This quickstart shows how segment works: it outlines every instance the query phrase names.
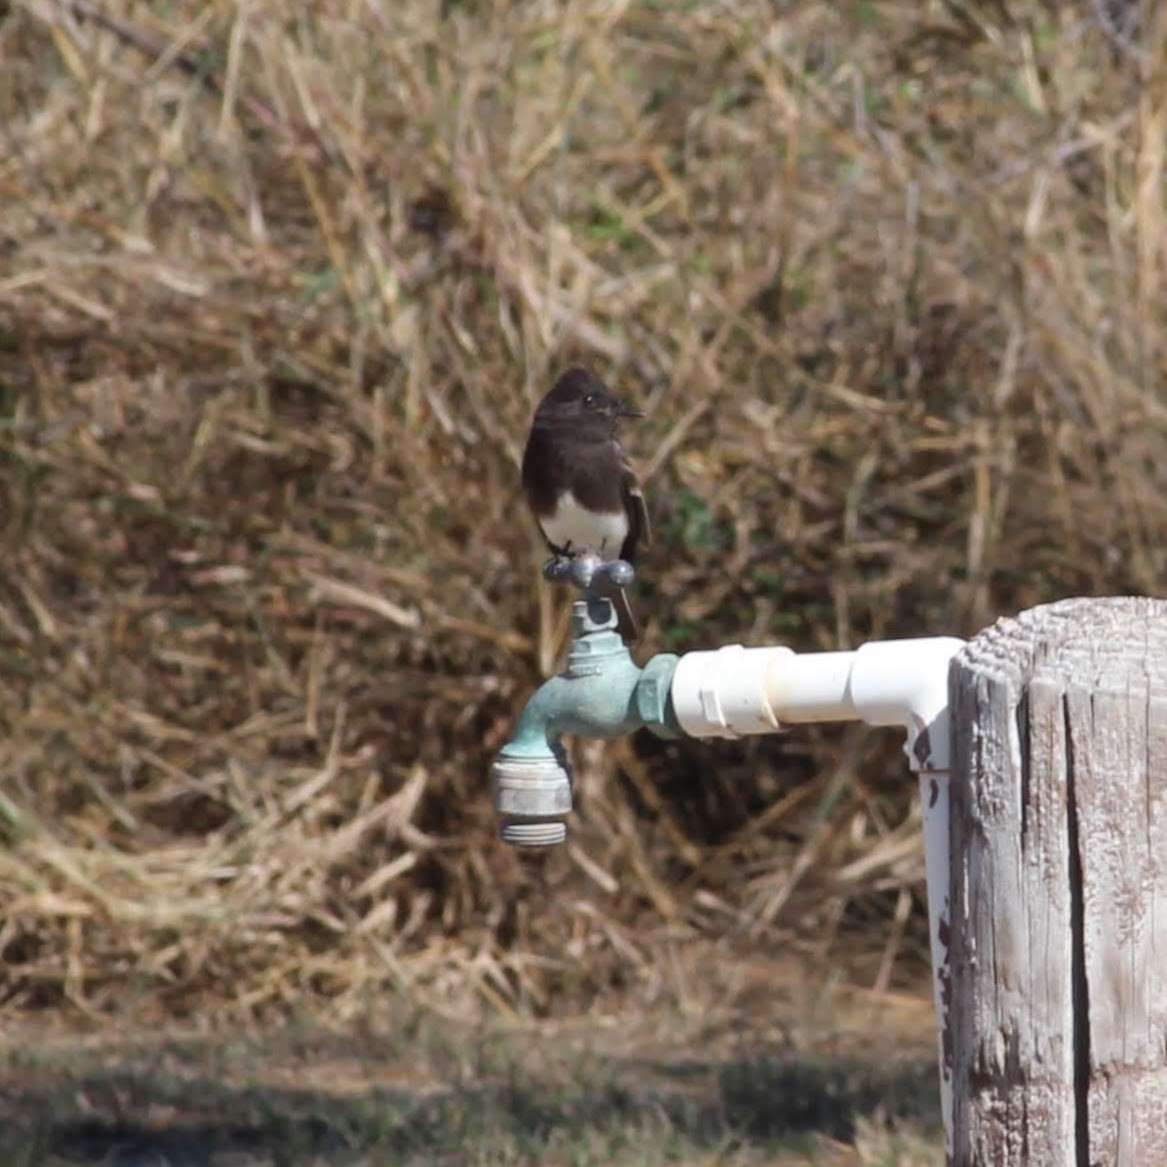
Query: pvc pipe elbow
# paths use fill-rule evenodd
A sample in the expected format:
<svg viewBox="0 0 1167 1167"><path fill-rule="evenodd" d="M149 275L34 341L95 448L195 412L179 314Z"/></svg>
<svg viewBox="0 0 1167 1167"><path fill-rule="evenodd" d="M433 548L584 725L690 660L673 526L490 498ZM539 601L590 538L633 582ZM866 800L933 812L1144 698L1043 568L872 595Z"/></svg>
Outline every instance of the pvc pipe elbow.
<svg viewBox="0 0 1167 1167"><path fill-rule="evenodd" d="M950 660L966 643L957 637L934 637L873 642L863 645L856 651L851 680L851 691L856 710L865 722L873 726L903 724L909 736L904 749L913 770L947 770L949 766L949 701L948 680Z"/></svg>

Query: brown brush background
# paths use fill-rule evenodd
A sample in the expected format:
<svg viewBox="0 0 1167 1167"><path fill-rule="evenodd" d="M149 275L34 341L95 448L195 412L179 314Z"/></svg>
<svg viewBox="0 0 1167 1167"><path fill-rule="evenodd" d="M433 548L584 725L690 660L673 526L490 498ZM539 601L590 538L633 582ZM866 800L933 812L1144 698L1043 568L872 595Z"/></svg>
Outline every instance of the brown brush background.
<svg viewBox="0 0 1167 1167"><path fill-rule="evenodd" d="M516 471L532 406L564 363L584 361L648 411L627 440L644 474L657 537L636 585L649 654L744 642L822 651L891 636L973 633L1000 614L1076 593L1162 593L1167 522L1164 296L1165 6L1112 3L545 2L72 3L0 3L0 1016L53 1008L102 1017L261 1019L297 1009L349 1017L401 990L447 1009L562 1012L597 1000L743 1002L776 960L883 988L915 980L925 966L918 808L896 734L825 728L745 743L577 742L578 795L567 847L528 857L496 842L487 771L519 708L564 650L566 597L541 584L542 553L520 504Z"/></svg>

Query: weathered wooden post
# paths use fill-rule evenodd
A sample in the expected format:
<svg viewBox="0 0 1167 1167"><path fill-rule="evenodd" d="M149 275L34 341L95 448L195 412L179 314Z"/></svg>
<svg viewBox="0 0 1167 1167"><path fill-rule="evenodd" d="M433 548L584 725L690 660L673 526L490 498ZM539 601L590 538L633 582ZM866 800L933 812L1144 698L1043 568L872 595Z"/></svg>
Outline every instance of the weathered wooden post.
<svg viewBox="0 0 1167 1167"><path fill-rule="evenodd" d="M1000 622L971 641L954 659L949 677L953 734L951 1000L944 1052L954 1075L954 1167L1154 1167L1167 1164L1167 602L1149 598L1067 599Z"/></svg>

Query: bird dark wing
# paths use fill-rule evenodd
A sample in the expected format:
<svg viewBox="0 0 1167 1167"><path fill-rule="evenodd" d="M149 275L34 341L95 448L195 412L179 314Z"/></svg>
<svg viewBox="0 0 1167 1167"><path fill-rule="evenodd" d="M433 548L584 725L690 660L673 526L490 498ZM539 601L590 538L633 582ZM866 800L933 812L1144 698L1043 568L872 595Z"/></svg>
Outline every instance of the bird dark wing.
<svg viewBox="0 0 1167 1167"><path fill-rule="evenodd" d="M561 460L551 433L547 429L536 426L532 427L524 454L522 466L522 484L529 506L537 518L554 513L558 498L556 474Z"/></svg>
<svg viewBox="0 0 1167 1167"><path fill-rule="evenodd" d="M637 476L629 462L625 461L623 467L622 494L625 511L628 519L629 529L622 546L620 556L623 560L632 563L639 545L651 546L651 527L645 499Z"/></svg>

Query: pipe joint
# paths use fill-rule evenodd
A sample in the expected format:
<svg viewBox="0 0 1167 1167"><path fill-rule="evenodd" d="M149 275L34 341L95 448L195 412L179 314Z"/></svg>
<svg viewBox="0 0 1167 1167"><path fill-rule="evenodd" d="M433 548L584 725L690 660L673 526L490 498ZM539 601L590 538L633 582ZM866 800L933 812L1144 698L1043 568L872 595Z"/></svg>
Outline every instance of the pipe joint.
<svg viewBox="0 0 1167 1167"><path fill-rule="evenodd" d="M950 661L965 642L955 636L869 642L856 650L850 683L851 696L859 716L869 725L880 726L902 724L907 732L905 751L912 769L918 771L941 771L949 768L949 745L948 678Z"/></svg>
<svg viewBox="0 0 1167 1167"><path fill-rule="evenodd" d="M768 700L765 679L774 659L793 660L794 653L785 647L747 648L741 645L729 645L713 651L696 651L685 654L677 664L672 687L675 716L683 731L694 736L713 736L731 738L777 731L780 727L778 719Z"/></svg>

